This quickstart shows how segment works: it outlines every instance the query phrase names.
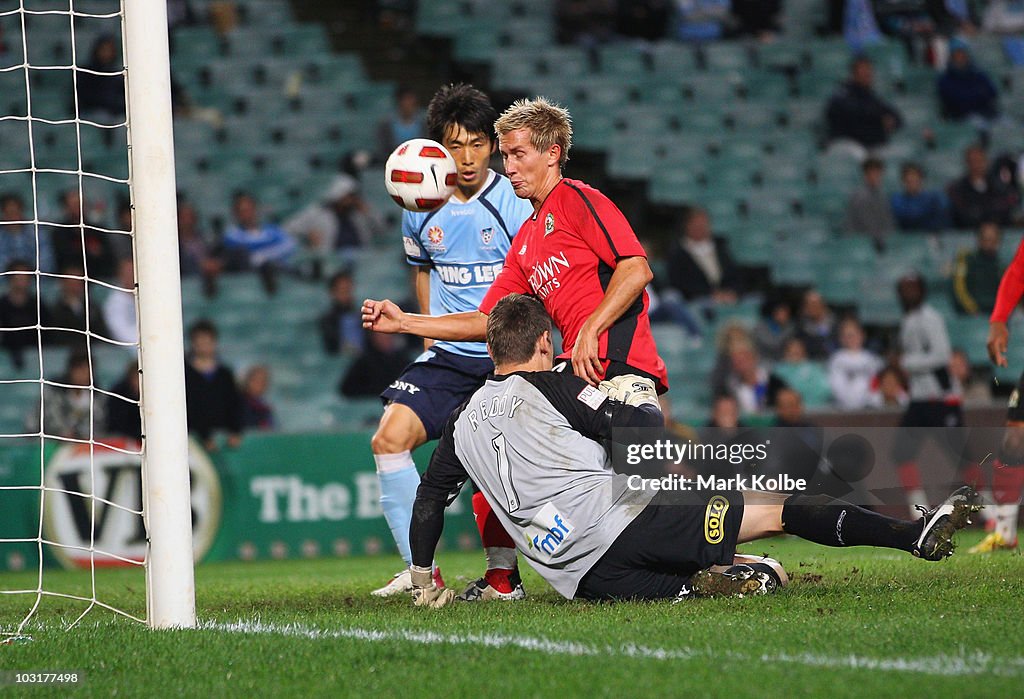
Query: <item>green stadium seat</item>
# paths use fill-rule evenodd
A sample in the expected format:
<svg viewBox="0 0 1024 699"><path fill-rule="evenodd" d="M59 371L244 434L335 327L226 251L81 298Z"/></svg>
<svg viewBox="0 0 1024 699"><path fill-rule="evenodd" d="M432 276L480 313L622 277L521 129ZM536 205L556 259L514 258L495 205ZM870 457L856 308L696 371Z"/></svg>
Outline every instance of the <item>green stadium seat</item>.
<svg viewBox="0 0 1024 699"><path fill-rule="evenodd" d="M631 81L648 72L653 65L653 60L647 54L634 44L626 43L611 43L600 47L598 54L601 74L620 77L626 77Z"/></svg>
<svg viewBox="0 0 1024 699"><path fill-rule="evenodd" d="M751 49L743 43L728 41L707 44L701 48L703 54L707 70L715 73L730 72L742 73L751 67Z"/></svg>
<svg viewBox="0 0 1024 699"><path fill-rule="evenodd" d="M691 46L674 42L658 42L651 47L651 54L654 71L660 75L672 77L686 75L696 70L696 54Z"/></svg>

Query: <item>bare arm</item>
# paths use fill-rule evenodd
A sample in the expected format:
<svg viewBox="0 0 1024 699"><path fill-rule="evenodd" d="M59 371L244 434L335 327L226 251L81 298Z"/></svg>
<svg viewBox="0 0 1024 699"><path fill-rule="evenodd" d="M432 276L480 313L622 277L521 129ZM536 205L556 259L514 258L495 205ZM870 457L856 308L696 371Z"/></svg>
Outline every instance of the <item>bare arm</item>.
<svg viewBox="0 0 1024 699"><path fill-rule="evenodd" d="M417 267L415 273L415 286L416 296L419 307L420 313L426 315L430 313L430 267ZM434 341L428 338L424 338L424 350L429 349Z"/></svg>
<svg viewBox="0 0 1024 699"><path fill-rule="evenodd" d="M636 256L621 259L617 264L601 302L583 325L575 342L572 352L572 361L574 373L593 385L599 383L602 377L603 371L599 354L599 336L615 323L643 291L647 284L654 278L647 261L644 257Z"/></svg>
<svg viewBox="0 0 1024 699"><path fill-rule="evenodd" d="M379 301L368 299L363 302L362 309L363 327L377 332L392 333L406 333L437 340L460 341L482 341L486 339L486 326L487 316L479 311L474 311L436 316L406 313L390 300Z"/></svg>

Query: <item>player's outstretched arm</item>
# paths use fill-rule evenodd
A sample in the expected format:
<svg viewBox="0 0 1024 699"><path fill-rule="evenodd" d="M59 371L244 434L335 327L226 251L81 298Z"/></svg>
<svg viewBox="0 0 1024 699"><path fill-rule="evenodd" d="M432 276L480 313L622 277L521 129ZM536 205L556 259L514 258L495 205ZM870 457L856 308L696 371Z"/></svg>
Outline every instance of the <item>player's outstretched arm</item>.
<svg viewBox="0 0 1024 699"><path fill-rule="evenodd" d="M487 316L478 311L433 316L408 313L391 301L366 299L363 303L361 311L363 327L377 332L390 333L405 333L436 340L459 341L482 341L486 339L486 328Z"/></svg>
<svg viewBox="0 0 1024 699"><path fill-rule="evenodd" d="M572 366L575 374L595 387L602 379L603 370L599 350L599 338L602 333L613 325L636 300L654 276L645 257L637 256L620 259L610 279L603 299L581 328L572 350Z"/></svg>

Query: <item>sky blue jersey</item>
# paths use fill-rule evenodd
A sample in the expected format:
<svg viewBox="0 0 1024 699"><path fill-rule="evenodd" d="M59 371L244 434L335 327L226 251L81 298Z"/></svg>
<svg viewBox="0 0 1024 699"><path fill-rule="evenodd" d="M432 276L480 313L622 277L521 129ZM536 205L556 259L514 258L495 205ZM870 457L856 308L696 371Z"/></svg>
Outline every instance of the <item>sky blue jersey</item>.
<svg viewBox="0 0 1024 699"><path fill-rule="evenodd" d="M453 197L442 207L432 212L424 213L404 212L402 220L403 243L407 261L414 266L430 266L430 315L476 311L488 288L501 269L512 239L525 219L532 215L533 208L529 201L516 197L508 178L489 170L487 181L479 192L466 203ZM466 357L487 357L486 343L439 341L433 346Z"/></svg>

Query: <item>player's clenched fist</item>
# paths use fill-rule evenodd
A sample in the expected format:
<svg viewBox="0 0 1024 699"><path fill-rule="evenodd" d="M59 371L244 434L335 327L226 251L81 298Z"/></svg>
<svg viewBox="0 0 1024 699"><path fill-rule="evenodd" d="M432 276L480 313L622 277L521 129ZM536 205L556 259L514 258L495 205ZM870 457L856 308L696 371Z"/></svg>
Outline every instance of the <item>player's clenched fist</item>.
<svg viewBox="0 0 1024 699"><path fill-rule="evenodd" d="M401 320L404 314L398 305L387 299L379 301L367 299L362 304L361 312L362 324L365 329L385 333L396 333L401 332Z"/></svg>
<svg viewBox="0 0 1024 699"><path fill-rule="evenodd" d="M415 566L411 566L410 571L413 588L412 595L415 606L427 606L435 608L441 608L455 599L455 592L448 587L438 588L434 582L432 569Z"/></svg>

